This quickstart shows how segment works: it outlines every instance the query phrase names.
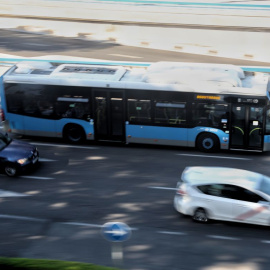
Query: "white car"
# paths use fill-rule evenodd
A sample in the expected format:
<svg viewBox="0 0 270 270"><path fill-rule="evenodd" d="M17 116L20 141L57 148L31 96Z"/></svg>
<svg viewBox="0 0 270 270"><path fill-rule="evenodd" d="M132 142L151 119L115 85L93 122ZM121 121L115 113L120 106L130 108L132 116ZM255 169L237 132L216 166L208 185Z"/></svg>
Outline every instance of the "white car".
<svg viewBox="0 0 270 270"><path fill-rule="evenodd" d="M249 171L231 168L217 167L186 167L181 176L181 181L177 183L176 192L174 199L174 206L177 211L185 215L192 216L195 221L206 222L210 219L229 221L263 225L270 225L270 178L261 174Z"/></svg>

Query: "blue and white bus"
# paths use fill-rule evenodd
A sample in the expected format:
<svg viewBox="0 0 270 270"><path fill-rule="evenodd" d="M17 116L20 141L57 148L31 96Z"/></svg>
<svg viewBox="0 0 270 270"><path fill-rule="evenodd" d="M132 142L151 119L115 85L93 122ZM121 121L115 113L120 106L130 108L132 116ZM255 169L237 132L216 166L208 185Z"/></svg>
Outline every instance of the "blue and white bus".
<svg viewBox="0 0 270 270"><path fill-rule="evenodd" d="M2 112L2 121L5 131L9 133L36 136L61 137L72 143L81 142L85 140L100 140L119 141L127 143L135 143L195 147L202 151L211 152L221 149L228 149L258 151L270 151L270 112L268 76L264 73L246 72L239 67L231 65L181 63L175 62L156 62L147 67L132 67L112 65L56 64L48 62L24 62L17 63L1 76L0 88Z"/></svg>

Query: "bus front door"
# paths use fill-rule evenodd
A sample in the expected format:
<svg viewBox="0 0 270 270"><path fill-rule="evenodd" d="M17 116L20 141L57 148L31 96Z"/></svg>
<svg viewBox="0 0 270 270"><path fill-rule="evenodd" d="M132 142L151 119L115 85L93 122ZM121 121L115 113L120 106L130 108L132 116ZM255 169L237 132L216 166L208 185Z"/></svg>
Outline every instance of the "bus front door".
<svg viewBox="0 0 270 270"><path fill-rule="evenodd" d="M94 113L95 135L95 140L107 140L120 141L124 141L125 138L124 133L124 112L123 93L122 91L94 90Z"/></svg>
<svg viewBox="0 0 270 270"><path fill-rule="evenodd" d="M231 118L230 141L230 149L249 150L256 150L261 151L263 147L263 107L244 105L234 105L233 103L232 108Z"/></svg>

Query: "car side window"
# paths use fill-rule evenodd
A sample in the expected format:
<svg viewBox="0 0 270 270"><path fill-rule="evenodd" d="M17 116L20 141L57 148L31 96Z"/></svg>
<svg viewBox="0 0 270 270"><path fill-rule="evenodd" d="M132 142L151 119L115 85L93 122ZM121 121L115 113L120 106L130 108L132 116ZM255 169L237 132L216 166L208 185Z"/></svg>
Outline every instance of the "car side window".
<svg viewBox="0 0 270 270"><path fill-rule="evenodd" d="M237 191L237 187L232 185L220 184L213 184L211 185L206 185L198 186L197 188L202 192L207 195L216 196L225 198L234 199L235 195L235 194Z"/></svg>
<svg viewBox="0 0 270 270"><path fill-rule="evenodd" d="M267 201L267 200L251 191L244 188L238 187L238 192L236 194L235 199L238 200L244 201L248 202L257 203L260 201Z"/></svg>
<svg viewBox="0 0 270 270"><path fill-rule="evenodd" d="M206 185L198 186L196 187L202 192L207 195L222 197L222 193L223 185L221 184L214 184L210 185Z"/></svg>

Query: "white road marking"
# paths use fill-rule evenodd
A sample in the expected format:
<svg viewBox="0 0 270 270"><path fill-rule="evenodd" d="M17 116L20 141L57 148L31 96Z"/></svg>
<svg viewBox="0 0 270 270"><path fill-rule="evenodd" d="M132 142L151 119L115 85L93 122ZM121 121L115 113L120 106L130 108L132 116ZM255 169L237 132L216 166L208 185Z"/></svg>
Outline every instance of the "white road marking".
<svg viewBox="0 0 270 270"><path fill-rule="evenodd" d="M20 193L18 193L4 190L0 190L0 197L20 197L31 196L26 194Z"/></svg>
<svg viewBox="0 0 270 270"><path fill-rule="evenodd" d="M178 189L174 188L160 187L151 186L147 188L156 189L170 190L176 190Z"/></svg>
<svg viewBox="0 0 270 270"><path fill-rule="evenodd" d="M123 57L127 58L131 58L136 59L142 58L144 57L132 56L128 55L116 54L108 54L111 56Z"/></svg>
<svg viewBox="0 0 270 270"><path fill-rule="evenodd" d="M100 228L104 225L90 224L86 223L72 222L62 222L62 224L71 225L79 226L94 227Z"/></svg>
<svg viewBox="0 0 270 270"><path fill-rule="evenodd" d="M32 221L42 222L46 221L46 219L42 219L29 217L20 216L12 215L1 215L0 213L0 218L13 219L21 220Z"/></svg>
<svg viewBox="0 0 270 270"><path fill-rule="evenodd" d="M63 145L53 144L39 143L33 142L31 143L35 145L46 146L60 147L65 148L71 148L86 149L100 149L97 147L85 147L81 146L67 145Z"/></svg>
<svg viewBox="0 0 270 270"><path fill-rule="evenodd" d="M30 176L24 175L26 176L19 176L22 178L27 178L41 180L52 180L55 178L47 177L42 177L34 176Z"/></svg>
<svg viewBox="0 0 270 270"><path fill-rule="evenodd" d="M216 156L202 155L185 154L184 154L175 154L178 155L185 156L200 157L215 158L225 159L229 159L244 160L252 160L254 159L245 158L229 157Z"/></svg>
<svg viewBox="0 0 270 270"><path fill-rule="evenodd" d="M101 228L103 227L103 225L91 224L87 223L73 222L62 222L62 224L64 224L78 226L94 227ZM136 228L129 228L132 230L139 230Z"/></svg>
<svg viewBox="0 0 270 270"><path fill-rule="evenodd" d="M37 46L48 47L52 45L48 44L45 44L31 43L25 43L21 44L24 45Z"/></svg>
<svg viewBox="0 0 270 270"><path fill-rule="evenodd" d="M216 239L231 240L242 240L240 238L230 237L215 235L207 235L207 237Z"/></svg>
<svg viewBox="0 0 270 270"><path fill-rule="evenodd" d="M54 162L58 160L49 159L43 158L39 158L39 161L44 162Z"/></svg>
<svg viewBox="0 0 270 270"><path fill-rule="evenodd" d="M270 244L270 240L262 240L261 243Z"/></svg>
<svg viewBox="0 0 270 270"><path fill-rule="evenodd" d="M158 231L157 233L165 234L174 235L187 235L187 233L181 232L177 232L163 231Z"/></svg>

